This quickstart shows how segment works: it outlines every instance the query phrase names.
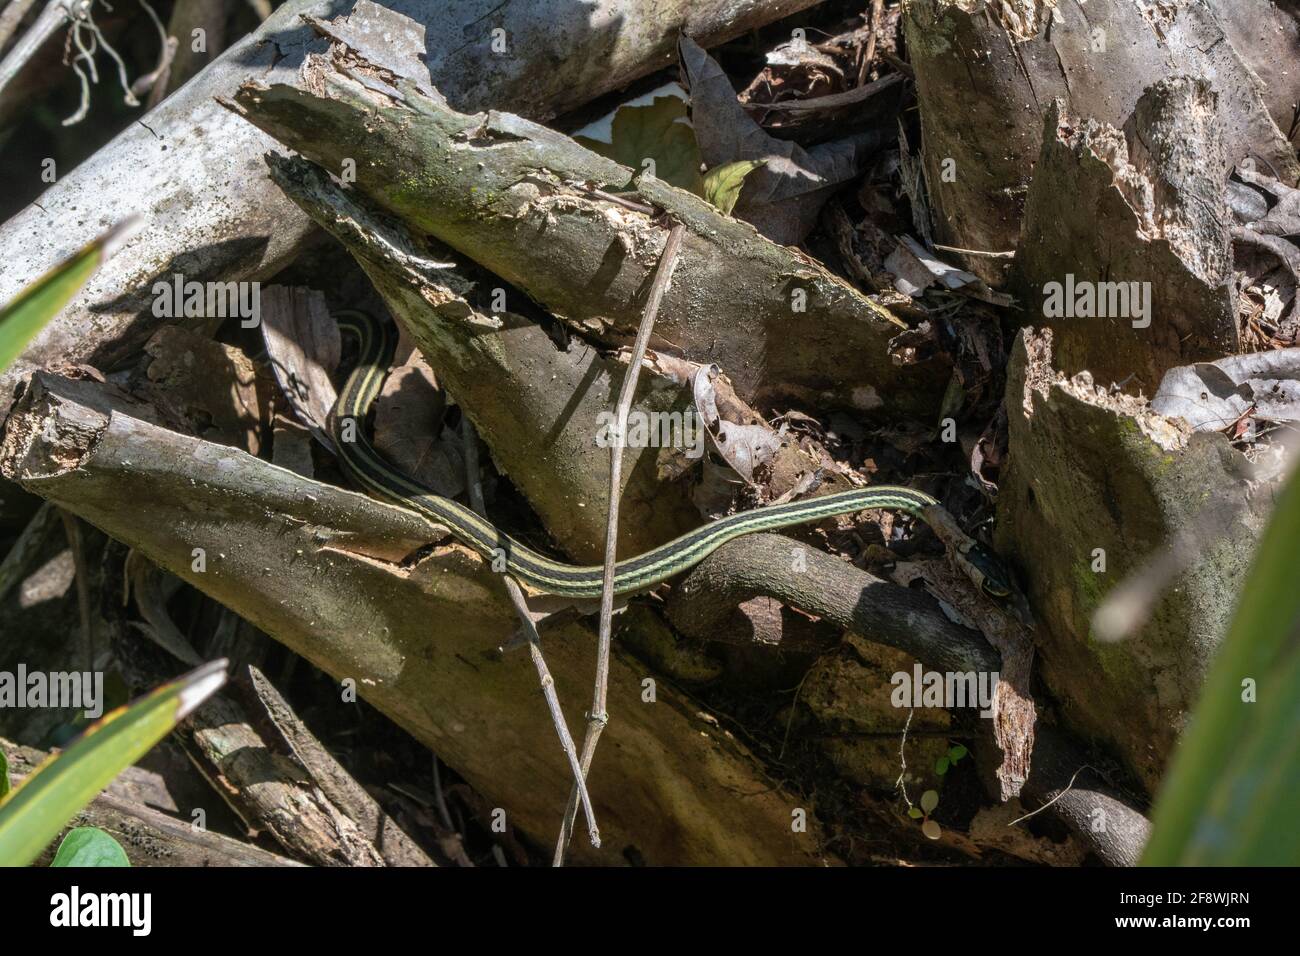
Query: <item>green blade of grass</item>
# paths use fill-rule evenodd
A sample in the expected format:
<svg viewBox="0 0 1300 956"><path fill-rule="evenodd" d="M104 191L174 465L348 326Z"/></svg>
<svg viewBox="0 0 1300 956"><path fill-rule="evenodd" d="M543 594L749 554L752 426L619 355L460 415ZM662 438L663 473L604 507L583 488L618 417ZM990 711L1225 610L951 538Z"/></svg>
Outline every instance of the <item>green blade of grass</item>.
<svg viewBox="0 0 1300 956"><path fill-rule="evenodd" d="M1143 865L1295 865L1300 862L1300 828L1295 827L1300 783L1300 588L1296 588L1296 566L1300 558L1300 473L1294 473L1281 492L1243 588L1230 630L1206 679L1201 698L1175 757L1155 808L1153 832L1142 858ZM1243 700L1245 681L1254 681L1255 701Z"/></svg>
<svg viewBox="0 0 1300 956"><path fill-rule="evenodd" d="M202 666L156 690L132 704L105 715L66 750L43 763L0 803L0 865L25 866L34 861L70 820L125 768L133 764L225 682L227 661L220 660Z"/></svg>
<svg viewBox="0 0 1300 956"><path fill-rule="evenodd" d="M128 219L108 231L28 286L12 301L0 310L0 370L7 368L21 353L34 336L70 301L101 265L118 247L135 225L136 219Z"/></svg>

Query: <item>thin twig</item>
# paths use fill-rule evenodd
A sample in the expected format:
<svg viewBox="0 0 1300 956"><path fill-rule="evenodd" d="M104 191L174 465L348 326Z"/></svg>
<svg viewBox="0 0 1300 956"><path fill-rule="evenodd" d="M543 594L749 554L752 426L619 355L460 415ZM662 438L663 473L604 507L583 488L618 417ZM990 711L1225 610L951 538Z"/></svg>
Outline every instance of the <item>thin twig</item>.
<svg viewBox="0 0 1300 956"><path fill-rule="evenodd" d="M14 44L8 55L0 63L0 91L6 86L38 51L48 39L58 32L72 16L68 6L63 0L56 0L43 9L36 20Z"/></svg>
<svg viewBox="0 0 1300 956"><path fill-rule="evenodd" d="M592 195L601 199L647 215L654 215L656 211L654 207L614 194L592 187L583 186L583 190Z"/></svg>
<svg viewBox="0 0 1300 956"><path fill-rule="evenodd" d="M612 624L613 590L618 530L618 510L621 487L621 463L623 442L627 432L627 423L642 362L663 296L670 282L686 227L679 223L670 230L654 276L617 402L615 421L615 441L611 443L610 477L595 687L582 750L581 777L584 781L591 766L598 740L608 720L606 709ZM553 860L555 866L563 865L564 854L571 835L576 813L577 788L571 794Z"/></svg>
<svg viewBox="0 0 1300 956"><path fill-rule="evenodd" d="M4 50L35 2L35 0L10 0L0 13L0 53Z"/></svg>
<svg viewBox="0 0 1300 956"><path fill-rule="evenodd" d="M600 847L600 835L574 742L564 718L552 677L541 650L540 638L521 589L516 581L508 575L503 575L505 586L528 638L530 652L537 671L544 696L563 749L569 761L588 826L589 837L593 847ZM481 482L478 457L477 434L467 415L462 417L462 431L468 491L471 507L486 519L486 511Z"/></svg>
<svg viewBox="0 0 1300 956"><path fill-rule="evenodd" d="M988 251L962 248L934 243L931 247L936 250L951 252L972 256L976 256L992 258L1004 258L1009 259L1014 258L1016 254L1014 250L1008 251Z"/></svg>
<svg viewBox="0 0 1300 956"><path fill-rule="evenodd" d="M1091 765L1084 764L1077 769L1071 777L1068 783L1051 799L1038 808L1019 817L1009 822L1007 826L1013 826L1047 809L1064 796L1071 790L1078 775L1085 769L1090 769L1098 773Z"/></svg>
<svg viewBox="0 0 1300 956"><path fill-rule="evenodd" d="M858 83L859 88L864 85L871 65L874 60L878 37L881 30L883 18L883 0L873 0L870 15L870 31L867 45L859 68Z"/></svg>

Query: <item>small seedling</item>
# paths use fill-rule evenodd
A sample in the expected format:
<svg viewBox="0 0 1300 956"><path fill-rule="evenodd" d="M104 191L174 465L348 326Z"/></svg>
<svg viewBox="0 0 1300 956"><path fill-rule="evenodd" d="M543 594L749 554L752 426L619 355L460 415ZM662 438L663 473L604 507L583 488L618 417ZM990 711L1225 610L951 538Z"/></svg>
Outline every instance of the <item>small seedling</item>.
<svg viewBox="0 0 1300 956"><path fill-rule="evenodd" d="M941 777L947 774L950 767L954 765L967 755L968 751L963 745L958 744L950 747L946 755L937 759L935 766L935 773Z"/></svg>
<svg viewBox="0 0 1300 956"><path fill-rule="evenodd" d="M909 806L908 815L914 819L922 819L922 833L931 840L938 840L942 834L938 823L930 818L930 814L935 810L939 801L939 796L937 790L927 790L921 796L918 806Z"/></svg>

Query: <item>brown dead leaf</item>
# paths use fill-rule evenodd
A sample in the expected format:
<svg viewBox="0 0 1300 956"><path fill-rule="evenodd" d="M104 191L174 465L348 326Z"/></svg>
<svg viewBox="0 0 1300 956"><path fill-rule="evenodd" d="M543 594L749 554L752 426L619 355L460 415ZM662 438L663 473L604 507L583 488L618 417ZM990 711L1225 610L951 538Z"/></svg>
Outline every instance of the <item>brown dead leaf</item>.
<svg viewBox="0 0 1300 956"><path fill-rule="evenodd" d="M840 184L861 174L869 157L882 143L880 135L868 132L808 149L770 136L745 112L725 72L700 46L684 35L679 44L682 67L691 95L692 119L704 163L710 168L743 160L761 160L765 163L747 176L732 215L753 224L759 232L776 242L792 246L802 241L814 226L823 203Z"/></svg>
<svg viewBox="0 0 1300 956"><path fill-rule="evenodd" d="M438 388L434 374L418 351L413 352L408 362L390 373L375 403L374 440L376 448L395 465L414 480L440 495L453 497L465 490L465 469L463 452L458 433L444 427L446 395Z"/></svg>

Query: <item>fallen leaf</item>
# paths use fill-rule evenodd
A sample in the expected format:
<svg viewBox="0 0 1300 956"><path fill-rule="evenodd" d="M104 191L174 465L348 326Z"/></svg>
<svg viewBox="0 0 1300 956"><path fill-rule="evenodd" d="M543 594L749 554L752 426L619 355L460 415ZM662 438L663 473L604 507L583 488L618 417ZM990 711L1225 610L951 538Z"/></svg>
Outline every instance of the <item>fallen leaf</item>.
<svg viewBox="0 0 1300 956"><path fill-rule="evenodd" d="M706 174L703 184L703 197L726 215L731 213L738 199L743 182L748 174L764 164L765 160L742 160L714 167Z"/></svg>
<svg viewBox="0 0 1300 956"><path fill-rule="evenodd" d="M1228 357L1212 363L1202 363L1170 369L1165 375L1151 405L1152 410L1169 417L1182 417L1196 431L1221 431L1239 422L1253 407L1252 426L1247 437L1254 438L1253 419L1274 422L1300 422L1300 347Z"/></svg>
<svg viewBox="0 0 1300 956"><path fill-rule="evenodd" d="M419 353L414 352L408 363L391 371L375 403L374 440L375 448L408 476L438 494L452 498L465 490L465 471L463 451L458 432L444 427L446 407L444 393L438 388L432 371Z"/></svg>
<svg viewBox="0 0 1300 956"><path fill-rule="evenodd" d="M652 176L701 196L703 185L700 174L701 155L689 120L684 91L679 84L671 83L621 105L605 117L574 133L572 138L587 148L639 172L645 169L646 159L653 162Z"/></svg>
<svg viewBox="0 0 1300 956"><path fill-rule="evenodd" d="M745 160L764 160L764 165L747 176L732 214L751 223L761 233L777 243L793 245L802 241L815 225L822 205L839 185L861 174L868 158L881 144L881 136L870 131L806 150L797 144L771 137L746 113L724 71L701 47L685 35L679 42L681 62L690 90L695 137L705 164L713 167Z"/></svg>

